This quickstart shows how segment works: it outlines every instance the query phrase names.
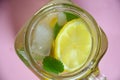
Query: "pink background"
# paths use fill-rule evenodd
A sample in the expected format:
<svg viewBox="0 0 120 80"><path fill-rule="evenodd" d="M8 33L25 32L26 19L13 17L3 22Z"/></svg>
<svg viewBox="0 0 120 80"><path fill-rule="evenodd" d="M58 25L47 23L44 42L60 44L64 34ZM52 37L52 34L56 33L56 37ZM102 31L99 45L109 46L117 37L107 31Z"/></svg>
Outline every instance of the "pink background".
<svg viewBox="0 0 120 80"><path fill-rule="evenodd" d="M18 32L21 27L33 13L39 9L42 5L48 2L48 0L0 0L0 80L39 80L22 62L15 53L14 48L14 42L16 33ZM101 72L105 74L108 78L108 80L120 80L120 0L75 0L73 1L93 15L96 20L103 29L107 35L108 37L109 42L109 46L108 50L106 54L100 63L100 68Z"/></svg>

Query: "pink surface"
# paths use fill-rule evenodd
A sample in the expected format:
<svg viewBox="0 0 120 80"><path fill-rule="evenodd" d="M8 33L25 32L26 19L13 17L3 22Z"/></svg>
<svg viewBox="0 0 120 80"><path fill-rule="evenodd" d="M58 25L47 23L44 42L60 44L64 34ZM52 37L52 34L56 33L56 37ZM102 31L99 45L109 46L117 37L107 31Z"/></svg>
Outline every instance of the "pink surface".
<svg viewBox="0 0 120 80"><path fill-rule="evenodd" d="M22 62L18 57L15 52L14 49L14 42L15 36L18 31L28 18L44 4L49 0L0 0L0 80L39 80ZM106 54L100 63L100 68L101 72L105 74L108 78L108 80L120 80L120 0L74 0L74 2L86 10L93 15L96 20L103 29L107 35L108 37L109 42L109 46L108 50Z"/></svg>

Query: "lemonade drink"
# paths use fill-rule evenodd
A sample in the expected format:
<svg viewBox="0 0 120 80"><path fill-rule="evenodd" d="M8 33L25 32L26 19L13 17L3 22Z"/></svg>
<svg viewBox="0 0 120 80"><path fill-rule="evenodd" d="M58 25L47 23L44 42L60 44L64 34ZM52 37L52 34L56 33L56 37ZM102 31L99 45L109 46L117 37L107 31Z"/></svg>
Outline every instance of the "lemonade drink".
<svg viewBox="0 0 120 80"><path fill-rule="evenodd" d="M89 13L88 13L82 9L75 6L71 4L66 3L66 4L62 3L58 3L56 4L48 5L44 7L39 11L33 15L32 19L25 25L18 34L16 38L15 44L15 48L18 55L27 66L29 68L41 79L44 80L48 79L49 80L76 80L80 79L95 80L100 80L96 76L100 75L99 74L98 64L100 60L104 54L107 49L107 39L102 29L98 26L96 22Z"/></svg>
<svg viewBox="0 0 120 80"><path fill-rule="evenodd" d="M48 15L37 24L35 28L34 28L32 33L30 45L31 49L31 54L33 59L35 59L35 62L41 66L42 64L43 66L42 62L46 56L51 56L51 57L56 59L60 61L63 65L64 69L62 73L60 74L62 74L66 73L71 72L80 68L87 60L89 56L91 50L92 42L90 31L89 32L88 26L84 20L76 15L69 12L55 12L57 13L52 13ZM51 66L53 65L55 64L51 64ZM51 72L50 69L49 71Z"/></svg>

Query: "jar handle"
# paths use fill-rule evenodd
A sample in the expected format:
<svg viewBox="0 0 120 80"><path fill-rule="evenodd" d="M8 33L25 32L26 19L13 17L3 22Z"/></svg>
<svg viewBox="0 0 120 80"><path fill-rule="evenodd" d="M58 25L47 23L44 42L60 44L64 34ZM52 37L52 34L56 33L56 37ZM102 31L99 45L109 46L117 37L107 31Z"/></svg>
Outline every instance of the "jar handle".
<svg viewBox="0 0 120 80"><path fill-rule="evenodd" d="M98 68L98 66L93 73L92 72L90 76L88 76L87 80L107 80L106 76L103 74L101 74Z"/></svg>
<svg viewBox="0 0 120 80"><path fill-rule="evenodd" d="M97 76L96 76L93 74L91 74L88 79L89 80L107 80L107 79L104 74L100 74Z"/></svg>

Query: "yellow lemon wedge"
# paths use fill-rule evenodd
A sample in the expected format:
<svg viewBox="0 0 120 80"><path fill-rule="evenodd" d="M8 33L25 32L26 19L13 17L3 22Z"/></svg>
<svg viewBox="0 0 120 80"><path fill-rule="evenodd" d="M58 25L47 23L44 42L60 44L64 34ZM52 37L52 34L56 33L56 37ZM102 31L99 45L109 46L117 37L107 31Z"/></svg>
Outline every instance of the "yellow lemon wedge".
<svg viewBox="0 0 120 80"><path fill-rule="evenodd" d="M79 19L75 19L70 21L65 24L58 34L55 40L55 42L54 46L55 44L54 48L55 46L54 53L54 57L62 61L64 65L65 70L68 71L72 71L77 69L81 67L87 60L90 54L91 49L92 45L92 40L90 32L88 28L87 27L86 23L80 18Z"/></svg>
<svg viewBox="0 0 120 80"><path fill-rule="evenodd" d="M49 25L51 25L49 26L53 28L55 25L58 19L57 16L54 16L50 21Z"/></svg>

